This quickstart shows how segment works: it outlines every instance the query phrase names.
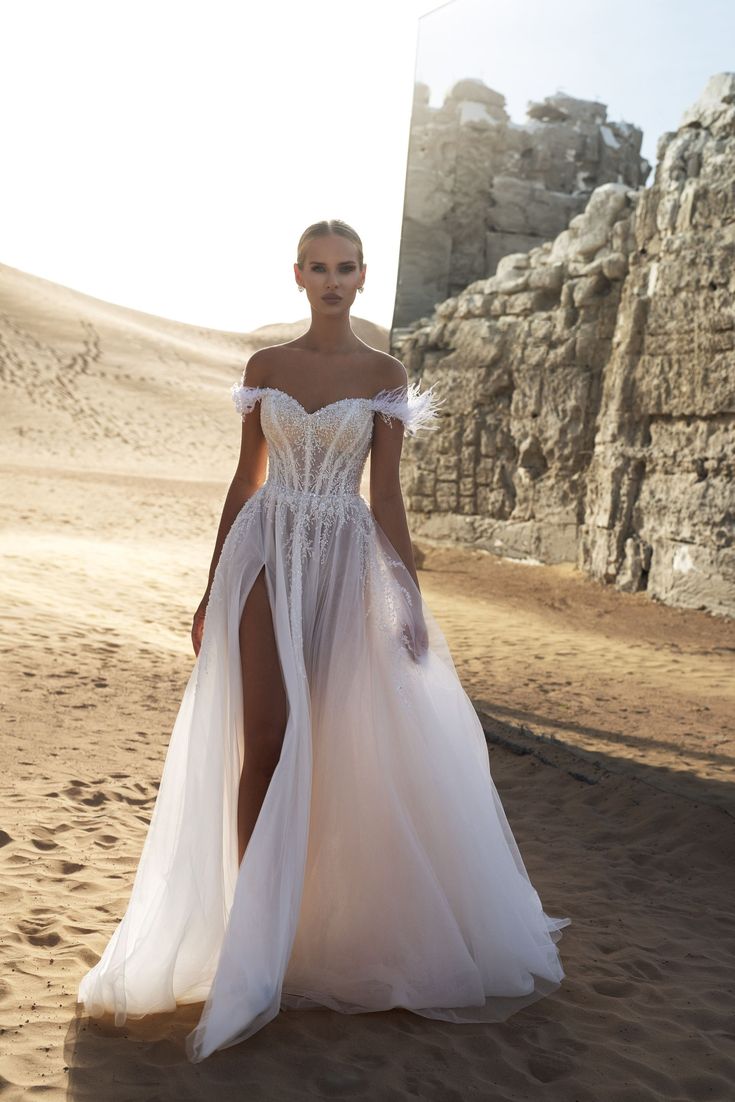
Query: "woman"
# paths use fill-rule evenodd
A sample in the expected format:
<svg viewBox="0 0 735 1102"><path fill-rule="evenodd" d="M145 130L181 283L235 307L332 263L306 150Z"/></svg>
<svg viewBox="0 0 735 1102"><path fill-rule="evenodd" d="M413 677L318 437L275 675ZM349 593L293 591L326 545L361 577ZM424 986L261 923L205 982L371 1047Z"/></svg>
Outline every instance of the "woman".
<svg viewBox="0 0 735 1102"><path fill-rule="evenodd" d="M239 463L225 502L207 587L191 628L196 659L173 730L154 810L126 912L99 961L80 982L79 999L93 1016L114 1011L116 1024L185 1003L206 1002L197 1026L186 1038L186 1054L194 1063L253 1034L286 1007L326 1006L347 1014L402 1006L421 1015L456 1022L497 1021L559 987L564 974L555 944L570 919L546 916L525 869L491 777L483 730L457 675L445 639L420 593L399 479L403 434L436 427L439 402L432 388L421 393L398 360L364 345L351 330L349 313L366 275L360 238L347 224L334 220L310 226L300 239L294 279L311 303L311 328L295 341L255 352L231 394L243 422ZM358 492L368 453L370 457L370 505Z"/></svg>

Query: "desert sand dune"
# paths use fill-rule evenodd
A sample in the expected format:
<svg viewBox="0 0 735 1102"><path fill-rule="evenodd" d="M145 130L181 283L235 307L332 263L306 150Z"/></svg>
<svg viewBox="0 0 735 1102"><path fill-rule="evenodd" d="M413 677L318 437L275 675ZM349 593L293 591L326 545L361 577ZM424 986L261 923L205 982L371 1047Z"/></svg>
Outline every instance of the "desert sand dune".
<svg viewBox="0 0 735 1102"><path fill-rule="evenodd" d="M204 587L222 502L237 454L240 430L226 391L253 347L289 339L304 326L275 326L242 336L187 327L100 302L4 267L0 269L1 530L3 611L0 872L3 902L0 1068L5 1099L152 1100L249 1099L512 1100L562 1102L686 1102L735 1098L733 805L735 626L726 620L603 588L573 569L506 562L483 553L419 546L421 588L446 633L458 671L487 728L492 773L531 875L548 912L572 917L559 945L567 976L559 992L497 1026L453 1026L400 1011L343 1017L326 1010L288 1011L252 1038L197 1065L187 1063L182 1044L202 1008L191 1006L122 1026L76 1014L77 982L102 950L126 906L179 700L192 664L189 624ZM385 332L354 323L363 339L385 348Z"/></svg>
<svg viewBox="0 0 735 1102"><path fill-rule="evenodd" d="M239 379L248 356L259 347L292 339L309 325L303 322L267 326L248 334L218 332L163 319L110 304L0 264L0 394L2 398L3 447L19 465L53 461L76 468L178 476L184 462L189 476L227 480L231 477L233 425L226 389ZM387 348L387 333L371 323L352 319L356 333L374 347Z"/></svg>

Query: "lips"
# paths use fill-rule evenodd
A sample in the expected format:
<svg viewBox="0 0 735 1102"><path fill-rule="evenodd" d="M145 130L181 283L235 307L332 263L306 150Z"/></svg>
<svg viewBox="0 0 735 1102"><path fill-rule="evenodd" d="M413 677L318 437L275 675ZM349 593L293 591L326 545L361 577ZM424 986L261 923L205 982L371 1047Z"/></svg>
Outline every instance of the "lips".
<svg viewBox="0 0 735 1102"><path fill-rule="evenodd" d="M341 301L341 296L331 295L322 296L323 300L329 302L336 302Z"/></svg>

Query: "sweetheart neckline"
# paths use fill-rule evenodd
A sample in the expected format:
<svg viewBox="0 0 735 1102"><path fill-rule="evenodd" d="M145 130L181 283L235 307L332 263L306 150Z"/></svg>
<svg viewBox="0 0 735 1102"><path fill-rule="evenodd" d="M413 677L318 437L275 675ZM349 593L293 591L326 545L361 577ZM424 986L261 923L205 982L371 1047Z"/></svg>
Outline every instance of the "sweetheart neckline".
<svg viewBox="0 0 735 1102"><path fill-rule="evenodd" d="M278 394L294 403L306 417L313 417L327 410L348 402L362 402L373 403L384 391L377 392L379 394L372 397L347 397L336 400L325 405L313 411L308 411L296 397L279 388L264 386L249 387L241 386L241 389L247 389Z"/></svg>

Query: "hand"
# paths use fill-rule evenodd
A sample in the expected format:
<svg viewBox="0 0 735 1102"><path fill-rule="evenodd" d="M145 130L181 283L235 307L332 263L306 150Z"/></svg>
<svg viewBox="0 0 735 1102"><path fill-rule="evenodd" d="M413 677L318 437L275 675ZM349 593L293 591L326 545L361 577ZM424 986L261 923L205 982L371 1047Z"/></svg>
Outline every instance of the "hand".
<svg viewBox="0 0 735 1102"><path fill-rule="evenodd" d="M413 659L417 662L428 651L428 633L423 615L420 610L413 619L411 623L405 626L405 633L408 637L407 648Z"/></svg>
<svg viewBox="0 0 735 1102"><path fill-rule="evenodd" d="M194 615L192 623L191 634L192 643L196 657L198 657L201 646L206 610L209 599L209 591L207 591L201 601Z"/></svg>

